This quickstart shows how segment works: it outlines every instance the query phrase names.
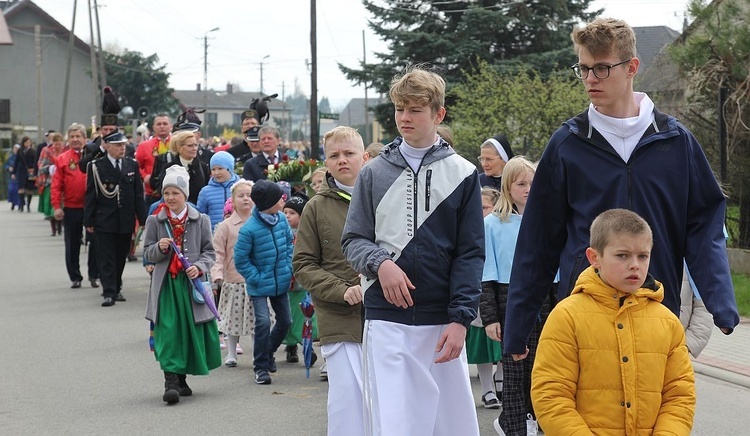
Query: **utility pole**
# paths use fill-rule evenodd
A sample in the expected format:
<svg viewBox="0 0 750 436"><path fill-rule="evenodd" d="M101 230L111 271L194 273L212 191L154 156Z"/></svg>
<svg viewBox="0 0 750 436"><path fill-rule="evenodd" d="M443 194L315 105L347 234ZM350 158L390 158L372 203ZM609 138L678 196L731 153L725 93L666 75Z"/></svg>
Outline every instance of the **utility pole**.
<svg viewBox="0 0 750 436"><path fill-rule="evenodd" d="M208 118L206 110L207 110L208 89L207 80L207 51L208 47L207 40L207 35L212 32L219 30L219 26L208 31L204 35L204 69L203 100L204 119L202 136L207 139L208 135Z"/></svg>
<svg viewBox="0 0 750 436"><path fill-rule="evenodd" d="M64 90L63 100L60 123L60 132L65 132L65 121L67 108L72 62L72 58L74 47L75 35L74 35L76 19L77 4L77 0L74 0L73 9L73 18L69 36L69 41L67 62L66 71Z"/></svg>
<svg viewBox="0 0 750 436"><path fill-rule="evenodd" d="M260 89L259 91L262 97L264 94L264 89L263 82L264 84L263 77L263 70L264 60L270 57L270 55L265 55L260 61L259 63L260 67Z"/></svg>
<svg viewBox="0 0 750 436"><path fill-rule="evenodd" d="M310 12L311 26L310 38L311 48L311 88L310 111L310 140L311 158L317 159L319 155L319 126L317 102L317 52L316 29L316 0L311 0Z"/></svg>
<svg viewBox="0 0 750 436"><path fill-rule="evenodd" d="M100 78L100 82L104 87L107 83L106 76L106 72L104 64L104 60L99 20L98 7L97 0L93 0L94 10L96 23L98 47L97 49L98 63Z"/></svg>
<svg viewBox="0 0 750 436"><path fill-rule="evenodd" d="M43 108L42 103L42 60L41 37L41 26L37 24L34 27L35 55L36 61L37 96L37 143L41 142L43 137L42 128L42 121L43 123L42 112Z"/></svg>
<svg viewBox="0 0 750 436"><path fill-rule="evenodd" d="M371 141L369 140L370 134L369 111L368 92L368 88L366 80L364 83L364 106L365 128L365 135L364 142L367 146ZM363 68L366 68L366 56L365 33L365 29L362 32L363 58ZM350 120L351 123L351 117Z"/></svg>
<svg viewBox="0 0 750 436"><path fill-rule="evenodd" d="M92 80L94 91L93 95L94 95L95 120L99 120L101 112L99 94L100 91L96 58L96 50L95 46L93 21L92 4L91 0L88 0L89 21L90 33L90 56L92 76ZM93 126L92 124L92 134L93 132Z"/></svg>

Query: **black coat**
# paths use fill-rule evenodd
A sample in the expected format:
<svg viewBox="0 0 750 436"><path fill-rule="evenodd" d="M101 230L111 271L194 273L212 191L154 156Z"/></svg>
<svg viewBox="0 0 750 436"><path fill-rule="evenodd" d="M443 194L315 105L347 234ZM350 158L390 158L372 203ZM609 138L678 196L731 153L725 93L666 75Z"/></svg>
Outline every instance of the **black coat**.
<svg viewBox="0 0 750 436"><path fill-rule="evenodd" d="M19 188L24 189L28 191L32 191L36 189L35 184L35 180L37 172L36 161L37 160L35 151L33 147L26 148L22 147L18 152L16 156L14 171ZM32 192L27 192L30 196Z"/></svg>
<svg viewBox="0 0 750 436"><path fill-rule="evenodd" d="M87 173L87 183L84 206L84 227L94 227L95 232L129 234L134 231L136 217L141 224L145 223L147 212L143 196L143 186L139 171L138 164L131 158L126 157L120 160L121 170L119 174L107 156L91 161ZM108 199L101 190L97 182L97 178L106 189L110 191L119 184L120 190L119 195ZM93 176L95 171L99 177Z"/></svg>
<svg viewBox="0 0 750 436"><path fill-rule="evenodd" d="M189 176L189 192L188 201L196 206L198 195L201 189L207 185L211 175L209 165L196 156L187 168ZM166 173L166 169L171 166L176 165L182 166L181 162L178 155L169 152L155 158L154 167L150 181L150 186L161 195L161 183Z"/></svg>

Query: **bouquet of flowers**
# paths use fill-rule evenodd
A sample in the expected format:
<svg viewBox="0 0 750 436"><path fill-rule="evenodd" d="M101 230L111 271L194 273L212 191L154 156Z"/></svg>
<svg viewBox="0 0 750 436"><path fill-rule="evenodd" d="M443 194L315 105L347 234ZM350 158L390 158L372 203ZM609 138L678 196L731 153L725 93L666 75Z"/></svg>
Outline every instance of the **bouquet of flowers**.
<svg viewBox="0 0 750 436"><path fill-rule="evenodd" d="M298 184L308 184L314 171L318 168L323 166L323 162L313 159L291 159L286 155L282 155L281 162L277 164L269 165L265 172L268 180L275 181L286 181L293 185Z"/></svg>

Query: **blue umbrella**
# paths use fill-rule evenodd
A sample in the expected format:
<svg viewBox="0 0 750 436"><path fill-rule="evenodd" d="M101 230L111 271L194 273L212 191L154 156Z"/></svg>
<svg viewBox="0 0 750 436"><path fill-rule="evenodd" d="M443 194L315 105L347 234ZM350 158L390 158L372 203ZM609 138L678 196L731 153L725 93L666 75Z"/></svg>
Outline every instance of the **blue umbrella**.
<svg viewBox="0 0 750 436"><path fill-rule="evenodd" d="M312 317L314 314L314 306L309 292L307 292L304 298L299 304L305 319L302 332L302 339L303 355L306 368L306 377L309 378L310 374L310 368L313 362L313 334Z"/></svg>

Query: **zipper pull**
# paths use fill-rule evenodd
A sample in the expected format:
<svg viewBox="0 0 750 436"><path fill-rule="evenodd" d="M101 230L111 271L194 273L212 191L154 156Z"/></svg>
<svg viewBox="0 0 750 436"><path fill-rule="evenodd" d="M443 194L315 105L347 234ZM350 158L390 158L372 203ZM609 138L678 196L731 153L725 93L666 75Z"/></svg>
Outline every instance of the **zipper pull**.
<svg viewBox="0 0 750 436"><path fill-rule="evenodd" d="M430 211L430 200L431 192L430 194L431 183L432 169L428 169L426 173L425 196L425 211Z"/></svg>

